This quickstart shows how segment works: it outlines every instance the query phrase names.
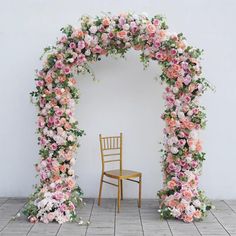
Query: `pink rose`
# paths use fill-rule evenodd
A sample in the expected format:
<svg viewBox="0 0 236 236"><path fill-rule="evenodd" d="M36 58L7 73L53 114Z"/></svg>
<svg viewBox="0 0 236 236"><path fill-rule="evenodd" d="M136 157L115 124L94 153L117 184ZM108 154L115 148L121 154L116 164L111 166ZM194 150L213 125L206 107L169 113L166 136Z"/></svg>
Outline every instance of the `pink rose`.
<svg viewBox="0 0 236 236"><path fill-rule="evenodd" d="M65 74L67 74L65 75L70 74L71 71L69 67L67 66L63 68L64 75Z"/></svg>
<svg viewBox="0 0 236 236"><path fill-rule="evenodd" d="M134 21L130 23L130 28L132 33L134 33L138 31L138 27L136 23Z"/></svg>
<svg viewBox="0 0 236 236"><path fill-rule="evenodd" d="M28 218L30 223L34 223L38 222L38 220L35 216L31 216Z"/></svg>
<svg viewBox="0 0 236 236"><path fill-rule="evenodd" d="M78 60L79 64L82 64L87 61L87 60L84 54L79 54L78 56Z"/></svg>
<svg viewBox="0 0 236 236"><path fill-rule="evenodd" d="M95 53L100 54L102 52L102 48L98 45L96 45L93 49L93 53Z"/></svg>
<svg viewBox="0 0 236 236"><path fill-rule="evenodd" d="M45 122L44 118L40 116L38 119L38 125L41 129L42 128L45 126Z"/></svg>
<svg viewBox="0 0 236 236"><path fill-rule="evenodd" d="M63 36L60 40L61 43L65 43L67 41L67 37L65 36Z"/></svg>
<svg viewBox="0 0 236 236"><path fill-rule="evenodd" d="M55 217L54 213L50 212L49 214L48 212L47 219L50 221L48 222L52 222L55 218Z"/></svg>
<svg viewBox="0 0 236 236"><path fill-rule="evenodd" d="M60 206L60 210L63 212L64 212L68 209L66 205L67 204L63 204Z"/></svg>
<svg viewBox="0 0 236 236"><path fill-rule="evenodd" d="M57 150L57 145L58 144L54 143L50 145L50 149L54 151Z"/></svg>
<svg viewBox="0 0 236 236"><path fill-rule="evenodd" d="M61 69L63 67L63 63L62 60L57 60L55 64L55 66L57 69Z"/></svg>
<svg viewBox="0 0 236 236"><path fill-rule="evenodd" d="M159 48L161 45L160 41L159 40L155 40L153 43L153 45L155 48ZM158 55L160 54L156 54ZM157 56L159 57L161 56Z"/></svg>
<svg viewBox="0 0 236 236"><path fill-rule="evenodd" d="M79 50L83 50L81 49L85 48L85 42L81 40L81 41L78 42L77 47Z"/></svg>
<svg viewBox="0 0 236 236"><path fill-rule="evenodd" d="M69 46L71 49L75 49L76 48L76 44L73 42L72 41L69 45Z"/></svg>
<svg viewBox="0 0 236 236"><path fill-rule="evenodd" d="M183 83L187 86L191 81L192 79L188 74L185 78L184 76Z"/></svg>
<svg viewBox="0 0 236 236"><path fill-rule="evenodd" d="M44 85L44 81L42 80L37 80L36 82L36 86L41 87L45 86Z"/></svg>
<svg viewBox="0 0 236 236"><path fill-rule="evenodd" d="M154 19L153 22L153 23L156 27L157 25L158 27L159 21L158 19Z"/></svg>

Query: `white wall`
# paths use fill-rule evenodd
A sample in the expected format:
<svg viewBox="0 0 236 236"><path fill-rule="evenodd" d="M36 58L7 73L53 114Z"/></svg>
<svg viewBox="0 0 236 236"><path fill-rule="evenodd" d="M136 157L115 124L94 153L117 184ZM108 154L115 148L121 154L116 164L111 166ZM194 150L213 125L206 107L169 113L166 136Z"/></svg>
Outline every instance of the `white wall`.
<svg viewBox="0 0 236 236"><path fill-rule="evenodd" d="M0 0L0 60L1 74L0 99L1 103L0 114L0 196L26 196L32 192L32 186L36 181L33 165L38 159L38 150L35 132L36 109L30 102L29 92L34 89L34 69L40 68L39 56L45 46L52 45L60 34L59 29L63 26L69 24L75 24L82 14L96 15L110 10L113 14L128 11L139 13L146 12L151 16L155 14L162 14L166 16L171 30L184 33L192 45L205 49L203 64L205 75L216 87L216 93L208 92L202 99L207 108L209 122L206 130L202 132L207 159L205 163L201 180L201 186L210 198L236 198L236 163L235 152L236 140L235 136L236 130L235 123L236 109L235 49L236 35L234 22L236 21L236 1L228 0L196 0L166 1L154 0L131 1L125 0L114 1L108 0L103 1L59 0L38 0L6 1ZM160 118L163 108L162 93L163 89L159 83L153 79L156 75L160 74L160 68L152 63L148 71L143 71L136 52L132 51L127 55L127 60L106 59L92 66L100 83L93 82L89 76L81 76L79 84L81 91L81 98L78 113L81 128L85 130L87 134L81 141L76 170L79 176L79 183L88 197L97 196L101 165L99 156L98 133L116 134L123 130L124 136L124 167L143 171L143 198L154 198L162 183L159 148L162 135L163 123ZM125 197L135 197L137 193L137 186L131 183L125 185ZM115 189L107 185L104 189L104 196L115 196Z"/></svg>

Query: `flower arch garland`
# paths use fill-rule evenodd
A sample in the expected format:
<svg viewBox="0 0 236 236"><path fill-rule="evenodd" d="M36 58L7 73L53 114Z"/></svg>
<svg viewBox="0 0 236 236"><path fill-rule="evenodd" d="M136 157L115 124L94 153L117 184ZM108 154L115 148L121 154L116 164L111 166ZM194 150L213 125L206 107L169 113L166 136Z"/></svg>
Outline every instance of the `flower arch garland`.
<svg viewBox="0 0 236 236"><path fill-rule="evenodd" d="M164 180L164 188L157 193L161 201L159 212L163 218L177 218L187 222L202 218L212 206L202 192L198 188L198 181L203 160L205 155L202 151L201 141L197 138L198 130L205 128L206 118L203 107L199 105L198 99L210 85L201 76L200 58L202 51L188 45L182 33L178 34L169 32L164 18L160 16L155 16L151 19L144 15L136 15L128 13L115 16L108 15L92 18L87 16L81 17L81 25L78 29L71 26L62 28L63 36L57 41L56 46L45 48L43 68L37 72L36 81L36 91L31 93L38 108L38 129L41 161L35 165L40 177L40 181L25 208L24 212L32 222L39 220L45 223L56 221L60 223L75 220L77 216L75 208L82 201L80 188L76 184L74 173L72 166L75 161L74 154L78 146L78 138L83 135L83 131L79 129L77 121L74 117L74 108L79 99L79 92L74 75L86 72L92 73L88 63L100 60L102 56L115 55L123 56L131 48L141 51L140 58L142 63L147 67L149 60L156 60L161 67L162 73L160 77L166 88L164 93L165 105L165 110L162 117L166 124L164 131L165 139L163 144L162 157Z"/></svg>

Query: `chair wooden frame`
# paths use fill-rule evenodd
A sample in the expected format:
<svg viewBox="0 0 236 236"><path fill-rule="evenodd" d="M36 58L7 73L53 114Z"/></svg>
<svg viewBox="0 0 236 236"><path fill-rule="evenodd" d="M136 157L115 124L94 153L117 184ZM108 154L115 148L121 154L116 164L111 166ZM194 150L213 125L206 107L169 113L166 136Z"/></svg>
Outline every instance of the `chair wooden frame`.
<svg viewBox="0 0 236 236"><path fill-rule="evenodd" d="M123 180L126 180L134 182L139 184L138 205L139 209L141 206L141 195L142 177L142 173L135 171L127 170L123 170L122 161L122 133L120 133L120 136L116 136L104 137L103 138L101 134L99 135L100 147L102 163L102 172L101 176L99 193L98 200L98 204L100 207L101 203L101 198L103 183L105 183L118 187L117 200L118 204L117 205L118 213L120 210L120 200L123 200ZM112 170L108 171L105 171L105 165L106 163L110 163L113 162L120 162L119 169ZM108 181L104 180L104 176L109 177L107 178L117 179L118 183L119 184L112 183ZM111 158L115 156L119 157L115 159L106 160L106 158L110 157ZM138 178L138 180L135 179Z"/></svg>

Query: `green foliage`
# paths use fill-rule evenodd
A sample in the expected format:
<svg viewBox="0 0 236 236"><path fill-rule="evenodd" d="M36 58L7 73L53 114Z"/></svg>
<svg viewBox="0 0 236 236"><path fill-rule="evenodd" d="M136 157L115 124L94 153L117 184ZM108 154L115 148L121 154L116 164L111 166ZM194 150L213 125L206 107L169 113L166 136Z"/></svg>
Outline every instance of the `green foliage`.
<svg viewBox="0 0 236 236"><path fill-rule="evenodd" d="M70 25L67 26L60 29L62 33L63 33L68 37L70 37L72 35L73 31L73 27Z"/></svg>

